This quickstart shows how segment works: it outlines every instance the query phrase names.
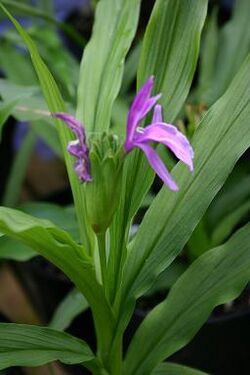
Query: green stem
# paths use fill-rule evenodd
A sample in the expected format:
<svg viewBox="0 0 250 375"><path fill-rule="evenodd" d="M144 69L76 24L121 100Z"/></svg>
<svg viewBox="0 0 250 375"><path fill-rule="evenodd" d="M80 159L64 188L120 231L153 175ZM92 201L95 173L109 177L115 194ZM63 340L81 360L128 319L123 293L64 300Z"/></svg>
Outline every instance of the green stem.
<svg viewBox="0 0 250 375"><path fill-rule="evenodd" d="M122 335L115 343L112 349L112 350L109 363L110 363L110 375L121 375L122 373L122 362L123 356L122 351L123 353L122 347L123 349L122 340Z"/></svg>
<svg viewBox="0 0 250 375"><path fill-rule="evenodd" d="M97 238L98 244L99 254L101 270L102 280L104 288L106 291L107 275L107 268L106 249L106 232L102 232L102 233L97 234Z"/></svg>
<svg viewBox="0 0 250 375"><path fill-rule="evenodd" d="M32 152L34 147L36 138L33 130L29 129L21 147L16 156L7 182L3 199L3 205L11 207L15 206L17 204L24 179L26 175L27 167Z"/></svg>

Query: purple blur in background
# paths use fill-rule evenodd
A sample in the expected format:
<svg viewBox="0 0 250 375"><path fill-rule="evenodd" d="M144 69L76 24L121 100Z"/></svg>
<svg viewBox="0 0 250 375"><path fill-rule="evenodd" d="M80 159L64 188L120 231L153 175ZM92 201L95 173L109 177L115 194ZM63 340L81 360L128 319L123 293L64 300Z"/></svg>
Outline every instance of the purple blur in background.
<svg viewBox="0 0 250 375"><path fill-rule="evenodd" d="M54 10L57 20L61 20L60 21L64 20L72 13L77 10L81 9L89 3L89 0L54 0Z"/></svg>

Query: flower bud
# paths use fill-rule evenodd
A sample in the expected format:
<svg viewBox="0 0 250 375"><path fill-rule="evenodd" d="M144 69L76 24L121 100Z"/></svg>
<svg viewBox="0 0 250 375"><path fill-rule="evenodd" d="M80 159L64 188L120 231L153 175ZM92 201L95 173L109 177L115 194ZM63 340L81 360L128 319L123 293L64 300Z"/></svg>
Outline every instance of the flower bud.
<svg viewBox="0 0 250 375"><path fill-rule="evenodd" d="M114 214L118 207L121 191L121 186L122 172L124 153L123 147L116 136L104 133L98 138L94 138L90 139L90 147L89 156L91 168L91 173L92 181L83 185L85 191L87 214L88 219L94 232L97 233L105 232L110 225L112 221Z"/></svg>

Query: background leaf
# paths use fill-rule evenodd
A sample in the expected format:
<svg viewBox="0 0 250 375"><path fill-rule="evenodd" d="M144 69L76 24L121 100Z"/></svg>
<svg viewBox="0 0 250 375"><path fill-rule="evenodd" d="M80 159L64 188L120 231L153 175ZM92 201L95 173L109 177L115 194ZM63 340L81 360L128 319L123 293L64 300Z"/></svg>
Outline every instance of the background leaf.
<svg viewBox="0 0 250 375"><path fill-rule="evenodd" d="M211 83L214 79L214 73L216 66L216 61L218 52L219 44L219 29L217 23L218 12L217 7L213 12L210 17L207 18L207 24L204 30L203 35L203 42L201 47L199 75L197 93L198 99L200 103L210 103L209 97L213 95L211 88ZM219 48L223 48L221 44Z"/></svg>
<svg viewBox="0 0 250 375"><path fill-rule="evenodd" d="M25 245L8 237L9 236L1 236L0 239L0 259L6 259L20 261L27 261L37 255L37 253L28 246Z"/></svg>
<svg viewBox="0 0 250 375"><path fill-rule="evenodd" d="M72 289L66 296L59 305L55 311L50 323L50 327L59 330L64 330L68 328L74 319L74 318L87 309L89 305L87 301L82 294L76 289Z"/></svg>
<svg viewBox="0 0 250 375"><path fill-rule="evenodd" d="M29 367L38 366L58 360L65 364L73 364L82 363L93 360L94 356L87 344L83 341L76 338L66 333L54 330L49 328L33 326L17 324L10 324L0 323L0 369L4 369L13 366L27 366Z"/></svg>
<svg viewBox="0 0 250 375"><path fill-rule="evenodd" d="M181 0L157 0L147 28L143 43L142 52L139 65L138 76L138 86L141 86L146 79L153 74L156 78L155 87L155 92L162 92L162 97L160 101L163 106L166 121L171 123L175 120L188 94L196 66L199 53L200 36L206 15L207 7L207 0L188 0L184 2Z"/></svg>
<svg viewBox="0 0 250 375"><path fill-rule="evenodd" d="M209 86L203 94L201 98L206 104L210 105L222 95L227 88L250 51L250 26L249 22L250 6L250 2L247 0L236 0L232 17L218 32L214 29L215 34L213 38L214 46L212 50L208 45L211 54L209 60L202 59L204 65L208 66L210 60L216 53L216 58L214 61L213 74L211 74L210 85L208 81L207 82ZM209 42L211 44L211 38ZM216 49L216 43L218 48Z"/></svg>
<svg viewBox="0 0 250 375"><path fill-rule="evenodd" d="M212 245L215 246L220 244L228 238L235 228L239 222L245 218L249 218L250 212L250 200L249 200L245 202L234 211L232 212L223 219L215 229L212 235L211 242L212 240Z"/></svg>
<svg viewBox="0 0 250 375"><path fill-rule="evenodd" d="M205 373L191 368L176 364L172 363L161 363L152 373L152 375L206 375Z"/></svg>
<svg viewBox="0 0 250 375"><path fill-rule="evenodd" d="M165 301L156 306L147 316L137 331L129 347L125 365L125 374L142 375L150 374L150 370L163 360L181 348L188 343L206 320L214 307L232 300L237 297L250 280L250 223L242 229L237 232L228 242L221 246L207 252L202 256L198 258L178 280L171 290Z"/></svg>
<svg viewBox="0 0 250 375"><path fill-rule="evenodd" d="M110 127L111 113L113 103L120 89L125 57L134 37L137 26L140 6L140 0L102 0L97 3L94 28L90 42L85 48L81 67L77 106L77 118L83 122L87 130L92 131L105 131Z"/></svg>
<svg viewBox="0 0 250 375"><path fill-rule="evenodd" d="M3 204L10 207L14 207L17 204L26 174L27 172L28 164L30 160L32 152L34 148L36 139L33 130L29 129L23 140L22 146L19 151L16 155L14 162L12 165L11 172L8 178L5 188L4 195L2 199Z"/></svg>
<svg viewBox="0 0 250 375"><path fill-rule="evenodd" d="M0 103L0 142L2 137L2 132L3 126L8 118L11 114L16 104L15 100L13 103L13 101L9 103Z"/></svg>

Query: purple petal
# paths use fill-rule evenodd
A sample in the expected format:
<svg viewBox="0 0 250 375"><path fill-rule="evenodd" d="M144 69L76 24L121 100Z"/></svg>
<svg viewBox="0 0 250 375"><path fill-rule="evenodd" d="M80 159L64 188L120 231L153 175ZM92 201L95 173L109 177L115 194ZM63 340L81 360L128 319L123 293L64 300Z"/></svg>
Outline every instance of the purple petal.
<svg viewBox="0 0 250 375"><path fill-rule="evenodd" d="M137 94L135 98L132 103L131 107L131 111L133 111L137 109L137 108L141 108L150 96L153 88L154 82L154 78L152 75L144 84L140 89Z"/></svg>
<svg viewBox="0 0 250 375"><path fill-rule="evenodd" d="M154 123L144 128L142 133L137 133L136 138L136 143L146 143L152 141L158 142L163 144L167 146L175 155L179 159L187 165L192 172L193 168L193 161L194 153L192 148L187 138L174 126L169 124L163 123Z"/></svg>
<svg viewBox="0 0 250 375"><path fill-rule="evenodd" d="M155 105L161 96L161 94L157 95L153 97L150 97L154 82L154 78L150 77L148 81L144 84L137 94L130 108L128 116L127 125L127 135L125 145L125 150L130 151L133 146L133 138L136 128L140 122Z"/></svg>
<svg viewBox="0 0 250 375"><path fill-rule="evenodd" d="M82 124L76 119L72 116L66 113L54 113L53 116L65 122L68 126L76 135L77 139L72 141L68 143L67 149L69 153L77 158L74 166L76 174L82 182L88 182L92 180L90 173L90 169L89 152L86 142L85 130Z"/></svg>
<svg viewBox="0 0 250 375"><path fill-rule="evenodd" d="M72 155L79 158L80 157L84 157L84 156L88 151L87 146L85 145L80 145L80 143L79 141L80 140L70 141L67 147L68 152Z"/></svg>
<svg viewBox="0 0 250 375"><path fill-rule="evenodd" d="M90 182L92 179L90 174L90 170L89 159L83 158L76 160L74 168L77 175L82 182Z"/></svg>
<svg viewBox="0 0 250 375"><path fill-rule="evenodd" d="M158 104L157 104L154 109L153 117L152 119L152 123L163 122L162 110L162 106Z"/></svg>
<svg viewBox="0 0 250 375"><path fill-rule="evenodd" d="M147 158L149 163L155 172L161 179L170 189L174 191L178 191L179 190L177 185L173 179L171 175L167 170L164 164L157 153L156 153L154 149L150 147L150 146L143 143L144 144L138 144L137 147L139 147L145 154Z"/></svg>
<svg viewBox="0 0 250 375"><path fill-rule="evenodd" d="M85 130L84 127L81 122L71 115L67 114L69 113L57 112L58 113L54 113L51 115L65 122L68 126L75 134L79 140L81 145L85 144L86 140Z"/></svg>

